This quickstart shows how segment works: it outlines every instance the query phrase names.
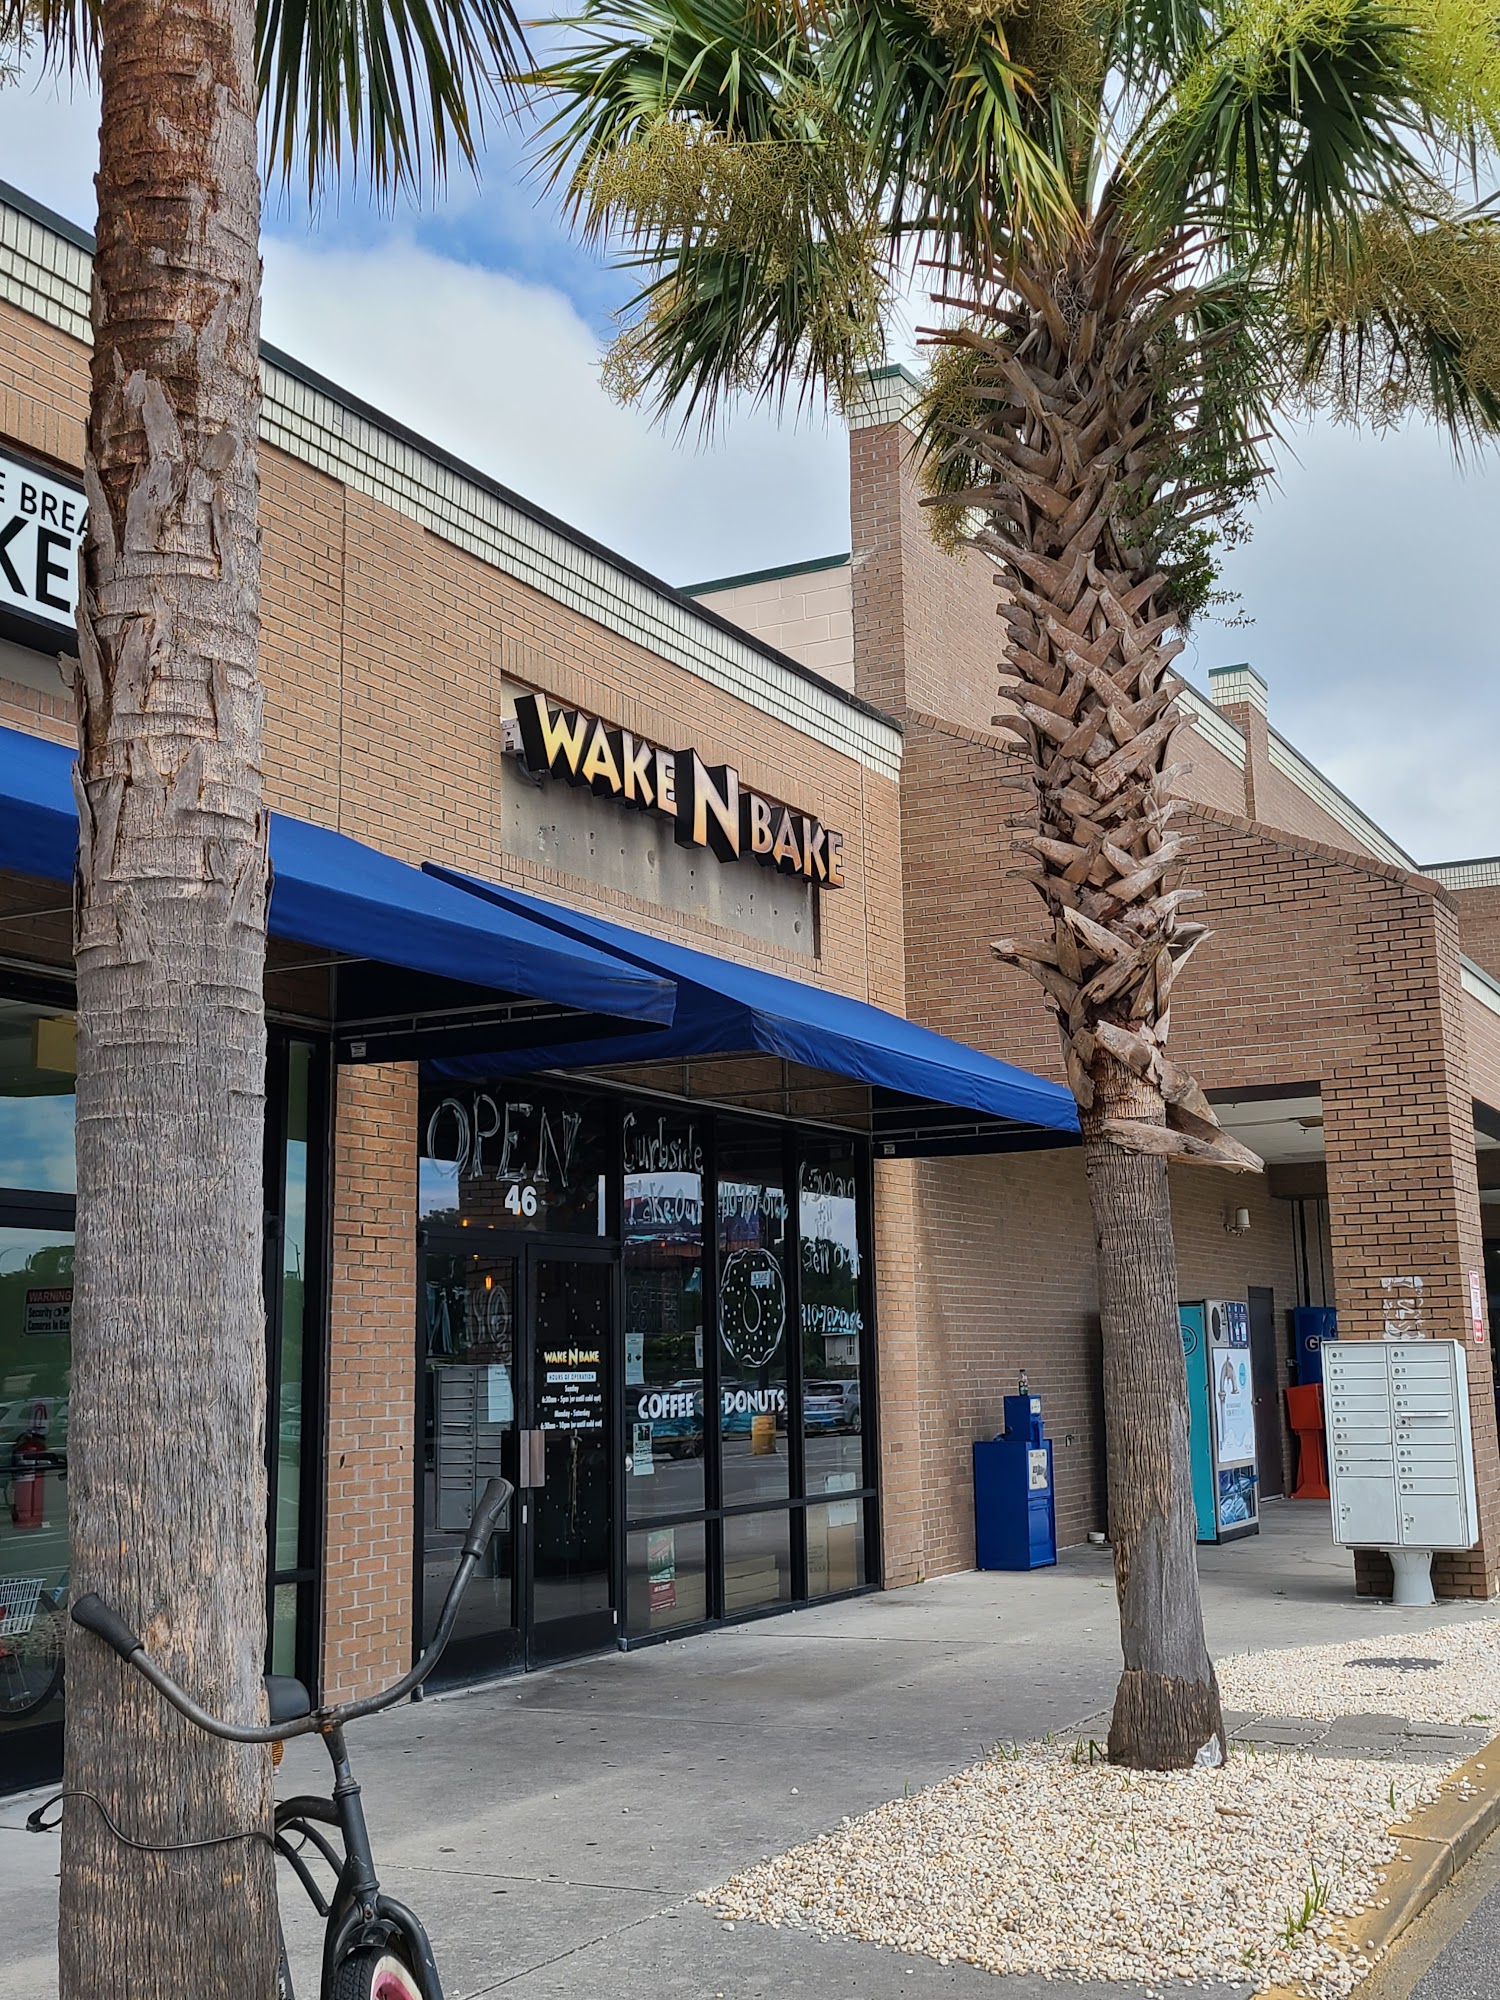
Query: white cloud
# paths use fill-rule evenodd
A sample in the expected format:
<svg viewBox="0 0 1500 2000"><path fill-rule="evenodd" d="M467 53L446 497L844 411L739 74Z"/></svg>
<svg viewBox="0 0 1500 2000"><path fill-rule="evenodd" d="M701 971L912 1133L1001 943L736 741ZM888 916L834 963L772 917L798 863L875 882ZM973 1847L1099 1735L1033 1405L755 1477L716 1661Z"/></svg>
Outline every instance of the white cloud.
<svg viewBox="0 0 1500 2000"><path fill-rule="evenodd" d="M19 82L0 91L0 177L41 203L81 225L92 228L96 208L93 176L97 165L98 125L97 94L90 86L42 75L33 64Z"/></svg>
<svg viewBox="0 0 1500 2000"><path fill-rule="evenodd" d="M1296 438L1297 459L1285 458L1280 488L1267 494L1258 510L1253 541L1230 558L1228 579L1255 620L1248 629L1225 632L1205 623L1196 640L1201 667L1248 657L1269 683L1271 722L1415 856L1425 862L1500 852L1500 803L1494 781L1496 740L1500 738L1500 631L1493 600L1500 532L1500 468L1490 454L1464 474L1440 434L1420 424L1383 436L1322 424Z"/></svg>
<svg viewBox="0 0 1500 2000"><path fill-rule="evenodd" d="M676 583L799 559L849 546L843 434L835 423L781 429L766 415L742 414L712 450L676 440L610 403L598 387L596 336L559 289L425 250L398 229L363 231L358 249L292 231L297 207L270 200L265 326L269 339L577 526ZM1420 427L1378 438L1320 425L1296 440L1301 462L1285 459L1281 484L1259 507L1254 541L1231 558L1228 578L1255 622L1244 632L1204 625L1195 640L1198 668L1249 657L1270 683L1272 722L1421 860L1500 852L1493 746L1500 737L1500 680L1492 585L1500 536L1500 468L1457 475L1443 441ZM0 176L79 222L92 223L97 111L91 92L31 79L0 98ZM512 203L536 265L557 226L501 173L481 195L455 183L442 205L444 218L477 213L477 203ZM892 357L913 360L912 331L933 317L919 273L906 280Z"/></svg>
<svg viewBox="0 0 1500 2000"><path fill-rule="evenodd" d="M264 328L267 339L592 536L677 584L832 552L848 547L847 458L842 428L821 418L792 430L764 415L742 414L710 448L663 434L640 412L614 406L598 384L597 339L566 298L553 289L440 256L398 237L368 249L321 250L311 244L267 240Z"/></svg>

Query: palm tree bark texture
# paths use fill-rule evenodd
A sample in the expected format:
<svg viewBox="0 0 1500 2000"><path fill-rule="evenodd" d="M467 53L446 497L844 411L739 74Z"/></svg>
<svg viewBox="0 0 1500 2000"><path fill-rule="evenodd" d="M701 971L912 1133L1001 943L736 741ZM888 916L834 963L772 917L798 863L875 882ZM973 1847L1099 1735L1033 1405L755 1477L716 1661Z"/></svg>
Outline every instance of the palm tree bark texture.
<svg viewBox="0 0 1500 2000"><path fill-rule="evenodd" d="M1197 891L1168 886L1185 844L1170 826L1178 767L1169 762L1182 683L1171 670L1180 620L1146 533L1133 539L1162 438L1160 334L1184 318L1178 244L1136 255L1104 218L1042 269L1021 259L1004 269L1002 301L937 338L969 349L968 418L951 449L984 468L961 498L987 517L972 539L995 560L1009 636L1003 694L1014 706L995 723L1020 740L1036 785L1039 815L1027 873L1046 909L1051 934L1035 946L1000 939L993 949L1037 978L1060 1029L1066 1070L1079 1110L1098 1253L1111 1531L1121 1612L1124 1664L1108 1740L1112 1759L1154 1769L1218 1760L1226 1753L1221 1707L1198 1602L1186 1391L1167 1165L1171 1157L1249 1171L1261 1163L1220 1129L1201 1088L1166 1055L1173 981L1208 931L1182 914Z"/></svg>
<svg viewBox="0 0 1500 2000"><path fill-rule="evenodd" d="M163 1665L206 1705L244 1722L262 1714L266 1536L262 1255L265 1036L262 998L268 867L260 766L258 429L259 235L254 8L245 0L111 0L100 16L102 113L91 404L86 461L89 518L80 624L76 950L78 987L77 1234L70 1500L74 1592L95 1591L122 1612ZM219 2000L273 1992L276 1945L268 1751L205 1740L91 1634L70 1630L60 1960L62 2000Z"/></svg>

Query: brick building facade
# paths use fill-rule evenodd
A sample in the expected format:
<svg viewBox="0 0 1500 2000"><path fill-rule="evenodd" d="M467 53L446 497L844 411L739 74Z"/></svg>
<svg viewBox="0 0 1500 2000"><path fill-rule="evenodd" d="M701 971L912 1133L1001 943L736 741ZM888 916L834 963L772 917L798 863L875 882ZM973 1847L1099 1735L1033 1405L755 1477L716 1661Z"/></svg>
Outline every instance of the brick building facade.
<svg viewBox="0 0 1500 2000"><path fill-rule="evenodd" d="M850 418L852 555L676 592L269 350L261 440L266 791L288 823L327 831L445 908L672 982L673 1026L595 1021L564 990L508 989L387 950L378 921L363 952L273 924L266 994L274 1037L267 1189L272 1657L343 1695L395 1677L422 1639L478 1478L543 1454L455 1642L456 1670L476 1674L972 1564L971 1449L1024 1369L1056 1445L1058 1537L1065 1545L1107 1525L1091 1221L1061 1094L998 1066L1057 1079L1057 1047L1030 989L992 959L987 941L1032 921L1011 851L1029 801L997 714L993 575L934 550L916 505L907 380L892 372ZM1188 713L1197 871L1217 936L1197 957L1178 1012L1182 1051L1271 1170L1253 1186L1173 1170L1182 1297L1249 1299L1270 1339L1258 1354L1264 1490L1285 1487L1289 1309L1336 1301L1345 1334L1377 1337L1398 1309L1431 1334L1468 1338L1500 1084L1500 883L1426 877L1269 728L1259 678L1234 667ZM0 1297L0 1456L38 1436L50 1471L66 1469L66 1342L31 1339L70 1255L69 919L58 875L0 866L0 1237L18 1281ZM0 189L0 469L76 492L87 384L88 243L19 195ZM842 887L719 857L605 790L558 782L517 751L530 696L637 745L677 747L679 766L793 814L814 877L811 817L842 838ZM71 742L65 623L33 616L21 578L0 609L0 761ZM1488 1351L1470 1342L1483 1532L1474 1552L1441 1559L1442 1589L1489 1595L1500 1578L1500 1483ZM25 1534L0 1535L0 1572L60 1597L68 1576L60 1478ZM53 1754L56 1699L0 1734L17 1778ZM487 898L412 872L428 863L491 885ZM950 1042L901 1040L902 1016ZM920 1057L923 1090L890 1079Z"/></svg>

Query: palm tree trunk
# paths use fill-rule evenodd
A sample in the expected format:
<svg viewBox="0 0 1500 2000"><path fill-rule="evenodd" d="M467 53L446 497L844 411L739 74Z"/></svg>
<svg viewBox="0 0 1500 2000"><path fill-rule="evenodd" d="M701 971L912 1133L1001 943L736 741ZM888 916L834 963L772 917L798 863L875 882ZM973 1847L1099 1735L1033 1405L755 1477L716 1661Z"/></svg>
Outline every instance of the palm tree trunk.
<svg viewBox="0 0 1500 2000"><path fill-rule="evenodd" d="M1177 1275L1166 1161L1119 1148L1097 1130L1106 1114L1165 1119L1160 1095L1135 1079L1112 1105L1084 1112L1085 1158L1096 1239L1102 1337L1110 1534L1114 1554L1124 1663L1107 1742L1114 1762L1150 1769L1182 1768L1199 1760L1219 1763L1227 1752L1219 1696L1203 1630L1196 1563L1196 1532L1189 1467L1187 1386L1177 1307Z"/></svg>
<svg viewBox="0 0 1500 2000"><path fill-rule="evenodd" d="M259 1715L265 1626L264 1319L261 1282L266 864L257 672L259 553L257 470L259 225L253 7L244 0L111 0L101 13L102 126L87 477L90 517L80 621L77 1222L70 1496L73 1586L115 1604L165 1666L204 1704L244 1721ZM227 2000L272 1993L275 1943L267 1752L223 1745L190 1729L91 1635L72 1629L67 1653L66 1764L67 1801L62 1852L60 1960L62 2000ZM133 1839L152 1845L236 1839L174 1855L137 1851L110 1832L104 1811Z"/></svg>
<svg viewBox="0 0 1500 2000"><path fill-rule="evenodd" d="M1050 918L1050 936L1032 947L998 940L996 954L1036 976L1060 1030L1067 1076L1078 1102L1098 1249L1110 1503L1124 1664L1108 1741L1112 1759L1140 1767L1175 1768L1224 1753L1219 1697L1201 1622L1191 1490L1187 1396L1166 1161L1171 1157L1246 1171L1261 1163L1221 1131L1202 1090L1166 1056L1172 982L1207 930L1179 913L1194 890L1173 887L1185 842L1170 829L1177 767L1169 763L1180 683L1169 670L1179 618L1151 546L1152 440L1172 432L1161 354L1161 330L1184 317L1182 295L1171 292L1181 245L1141 257L1102 220L1091 238L1001 262L995 298L942 338L966 352L965 415L950 431L931 505L981 507L989 521L973 538L996 562L1009 634L1003 727L1022 742L1035 781L1039 811L1029 874Z"/></svg>

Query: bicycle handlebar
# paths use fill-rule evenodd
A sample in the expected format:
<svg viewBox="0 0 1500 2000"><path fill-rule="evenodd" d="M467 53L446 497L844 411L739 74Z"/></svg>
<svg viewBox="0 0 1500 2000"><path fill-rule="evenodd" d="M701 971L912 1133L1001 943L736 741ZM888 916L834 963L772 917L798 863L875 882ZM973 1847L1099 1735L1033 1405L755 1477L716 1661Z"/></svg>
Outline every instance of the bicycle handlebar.
<svg viewBox="0 0 1500 2000"><path fill-rule="evenodd" d="M142 1643L120 1616L93 1592L73 1601L71 1615L74 1622L93 1632L111 1646L121 1659L129 1663L136 1652L143 1650Z"/></svg>
<svg viewBox="0 0 1500 2000"><path fill-rule="evenodd" d="M76 1599L69 1609L72 1620L110 1645L122 1660L150 1683L175 1708L198 1727L225 1740L248 1743L267 1743L337 1727L395 1704L421 1684L436 1665L448 1643L464 1593L514 1489L508 1479L488 1480L470 1523L433 1637L410 1671L384 1691L354 1702L321 1708L282 1724L246 1725L228 1723L203 1709L153 1660L123 1618L93 1592Z"/></svg>

